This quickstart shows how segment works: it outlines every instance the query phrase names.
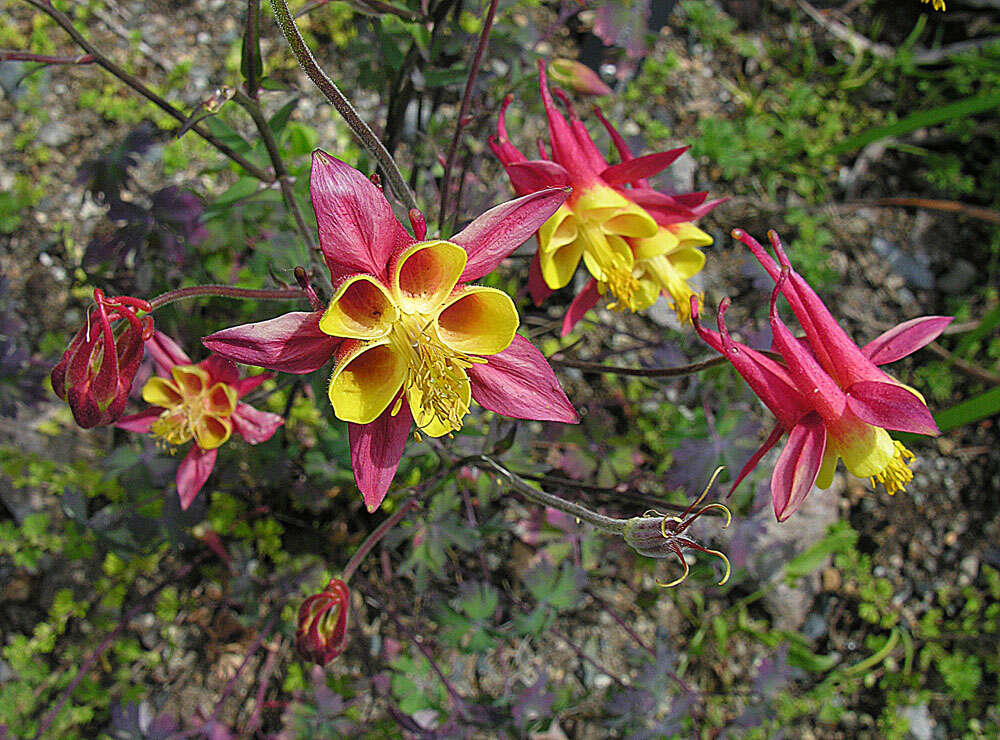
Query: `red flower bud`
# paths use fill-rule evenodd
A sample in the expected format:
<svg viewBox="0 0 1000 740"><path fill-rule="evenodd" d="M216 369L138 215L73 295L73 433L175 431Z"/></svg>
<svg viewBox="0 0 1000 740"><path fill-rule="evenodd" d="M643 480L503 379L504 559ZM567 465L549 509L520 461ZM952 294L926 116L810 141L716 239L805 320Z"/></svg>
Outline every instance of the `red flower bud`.
<svg viewBox="0 0 1000 740"><path fill-rule="evenodd" d="M344 581L334 578L329 583L324 590L305 599L299 609L296 643L297 650L303 659L324 666L343 652L346 642L347 621L350 597L349 589Z"/></svg>
<svg viewBox="0 0 1000 740"><path fill-rule="evenodd" d="M153 334L152 316L138 317L136 310L151 311L150 303L127 296L107 298L99 288L94 290L96 306L89 311L85 325L77 332L60 361L51 371L51 380L54 392L69 404L78 425L87 428L110 424L122 415L133 380L142 358L144 344ZM125 324L115 328L111 323L124 319Z"/></svg>
<svg viewBox="0 0 1000 740"><path fill-rule="evenodd" d="M611 94L612 90L603 82L596 72L578 61L562 58L557 58L549 62L548 69L551 79L557 83L579 94L585 95L600 96Z"/></svg>

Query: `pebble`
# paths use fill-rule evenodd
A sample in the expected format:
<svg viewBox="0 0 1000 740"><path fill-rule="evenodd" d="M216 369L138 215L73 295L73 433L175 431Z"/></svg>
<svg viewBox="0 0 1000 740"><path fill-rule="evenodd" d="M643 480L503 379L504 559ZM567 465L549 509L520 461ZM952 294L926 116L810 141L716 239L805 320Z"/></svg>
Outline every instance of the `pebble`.
<svg viewBox="0 0 1000 740"><path fill-rule="evenodd" d="M36 139L44 145L55 148L59 148L66 145L72 141L76 135L76 131L67 124L59 121L51 121L42 125L37 132Z"/></svg>

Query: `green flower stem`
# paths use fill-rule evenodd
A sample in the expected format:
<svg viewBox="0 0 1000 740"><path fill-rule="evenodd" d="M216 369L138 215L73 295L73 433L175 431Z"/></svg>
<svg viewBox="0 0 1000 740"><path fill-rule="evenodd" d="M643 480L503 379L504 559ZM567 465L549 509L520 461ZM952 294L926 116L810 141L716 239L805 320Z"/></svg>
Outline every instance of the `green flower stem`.
<svg viewBox="0 0 1000 740"><path fill-rule="evenodd" d="M260 53L259 38L259 0L248 0L245 38L246 70L246 90L250 98L257 101L260 84L257 68Z"/></svg>
<svg viewBox="0 0 1000 740"><path fill-rule="evenodd" d="M307 75L338 111L366 149L378 162L396 195L401 199L408 210L418 208L413 194L392 157L367 123L362 120L349 101L321 68L302 37L289 10L285 0L271 0L272 8L277 22L298 62Z"/></svg>
<svg viewBox="0 0 1000 740"><path fill-rule="evenodd" d="M680 366L656 368L634 368L566 359L551 358L549 361L552 365L579 369L585 372L596 373L611 373L624 376L657 378L676 377L692 374L727 363L728 359L722 355L702 361Z"/></svg>
<svg viewBox="0 0 1000 740"><path fill-rule="evenodd" d="M174 302L184 299L205 296L213 296L249 300L306 300L307 296L305 292L299 289L251 289L222 285L200 285L177 289L157 296L150 301L151 310L155 310Z"/></svg>
<svg viewBox="0 0 1000 740"><path fill-rule="evenodd" d="M341 580L347 583L364 559L379 541L393 528L413 509L417 507L418 503L416 497L410 497L388 518L368 536L351 558L341 574Z"/></svg>
<svg viewBox="0 0 1000 740"><path fill-rule="evenodd" d="M149 88L138 79L116 64L98 50L78 31L69 17L44 0L23 0L29 4L49 16L82 48L93 57L96 63L144 97L152 102L183 125L188 121L188 116ZM199 124L190 127L217 150L255 177L264 182L271 182L275 179L263 169L254 164L222 142Z"/></svg>
<svg viewBox="0 0 1000 740"><path fill-rule="evenodd" d="M470 463L482 469L496 473L505 478L514 489L526 498L539 505L555 508L588 523L606 534L623 536L627 520L610 517L595 512L581 505L535 488L489 455L483 455L470 459Z"/></svg>

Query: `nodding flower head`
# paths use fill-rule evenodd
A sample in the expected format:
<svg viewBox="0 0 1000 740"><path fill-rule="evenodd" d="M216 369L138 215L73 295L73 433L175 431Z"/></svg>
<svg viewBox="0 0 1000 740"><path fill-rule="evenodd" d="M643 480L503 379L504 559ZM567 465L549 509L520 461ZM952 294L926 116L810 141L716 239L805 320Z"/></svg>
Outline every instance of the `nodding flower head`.
<svg viewBox="0 0 1000 740"><path fill-rule="evenodd" d="M321 592L312 595L305 599L299 608L296 638L296 648L303 659L319 665L324 666L343 652L346 642L350 593L346 583L334 577Z"/></svg>
<svg viewBox="0 0 1000 740"><path fill-rule="evenodd" d="M127 296L107 297L101 289L94 289L95 306L88 310L86 321L74 337L60 361L50 373L54 392L70 406L76 423L85 429L112 423L122 415L135 376L142 358L144 343L153 336L153 321L151 316L138 317L138 312L148 312L152 308L147 301Z"/></svg>
<svg viewBox="0 0 1000 740"><path fill-rule="evenodd" d="M727 507L720 503L712 503L699 507L724 467L718 467L703 492L685 511L681 516L665 515L655 511L648 511L641 517L635 517L627 520L624 531L624 539L636 552L647 557L658 558L676 557L683 568L682 574L674 581L657 583L663 587L673 587L683 582L689 574L689 568L683 550L695 550L720 558L725 566L725 572L718 585L724 585L730 577L731 567L728 558L720 551L703 547L685 533L692 523L707 512L715 510L722 511L726 518L723 530L731 523L731 514Z"/></svg>

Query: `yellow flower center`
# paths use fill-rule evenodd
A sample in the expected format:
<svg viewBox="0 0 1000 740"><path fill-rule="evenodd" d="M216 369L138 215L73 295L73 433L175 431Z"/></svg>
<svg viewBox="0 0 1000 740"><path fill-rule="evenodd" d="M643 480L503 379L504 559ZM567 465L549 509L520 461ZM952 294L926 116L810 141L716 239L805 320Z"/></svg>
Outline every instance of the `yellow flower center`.
<svg viewBox="0 0 1000 740"><path fill-rule="evenodd" d="M142 396L145 401L157 406L161 406L165 409L151 427L151 432L164 440L171 446L181 445L193 439L204 450L217 448L230 438L232 430L231 417L237 405L237 393L231 386L220 382L212 383L210 374L202 368L195 365L176 366L171 369L171 378L153 376L143 388Z"/></svg>
<svg viewBox="0 0 1000 740"><path fill-rule="evenodd" d="M883 470L874 474L870 478L873 487L880 483L884 485L888 493L892 495L899 491L905 491L905 486L915 477L909 467L909 463L915 460L915 456L898 440L893 440L895 453Z"/></svg>
<svg viewBox="0 0 1000 740"><path fill-rule="evenodd" d="M343 346L327 392L337 417L345 421L367 425L388 409L392 415L398 414L405 399L418 430L435 438L459 430L471 404L471 383L467 369L508 348L520 323L512 299L494 288L456 284L466 265L467 252L451 242L433 241L413 244L394 261L388 285L371 275L358 274L342 283L318 325L324 333L349 340Z"/></svg>

